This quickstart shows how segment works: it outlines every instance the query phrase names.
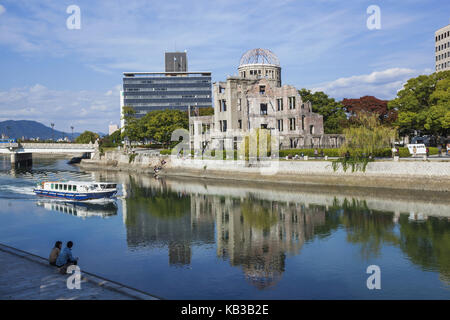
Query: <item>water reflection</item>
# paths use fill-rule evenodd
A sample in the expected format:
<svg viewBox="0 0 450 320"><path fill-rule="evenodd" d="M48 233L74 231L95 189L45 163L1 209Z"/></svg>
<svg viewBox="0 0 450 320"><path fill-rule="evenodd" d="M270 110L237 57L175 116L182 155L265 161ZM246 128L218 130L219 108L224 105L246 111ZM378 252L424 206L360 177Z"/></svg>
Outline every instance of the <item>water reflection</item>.
<svg viewBox="0 0 450 320"><path fill-rule="evenodd" d="M400 217L399 221L400 229L400 234L398 238L399 245L403 252L407 254L411 261L415 264L419 266L424 270L438 270L440 274L440 279L448 285L450 285L450 226L449 219L439 219L430 217L426 220L420 220L417 222L413 222L405 215Z"/></svg>
<svg viewBox="0 0 450 320"><path fill-rule="evenodd" d="M283 201L262 199L258 194L228 194L224 189L219 196L208 192L199 192L198 185L186 183L181 186L157 180L147 181L145 186L131 177L124 187L125 198L123 201L128 245L133 248L157 246L167 246L169 253L169 265L184 266L191 264L193 245L216 244L217 256L234 266L241 268L247 280L257 288L262 289L276 285L282 277L286 267L286 257L300 254L303 246L311 240L328 238L339 229L345 230L347 242L359 248L360 258L364 261L381 256L384 246L397 246L416 264L425 269L439 271L443 281L448 283L450 263L448 256L450 249L450 226L448 217L428 217L421 214L411 214L407 212L373 210L366 200L331 197L325 204L291 200ZM205 185L205 190L210 187Z"/></svg>
<svg viewBox="0 0 450 320"><path fill-rule="evenodd" d="M360 246L360 253L363 258L367 260L371 258L377 258L380 254L381 248L385 245L399 245L398 235L395 232L395 225L394 213L370 210L365 201L344 199L343 203L335 203L328 211L335 214L339 217L339 224L345 228L348 242Z"/></svg>
<svg viewBox="0 0 450 320"><path fill-rule="evenodd" d="M216 239L218 256L229 261L231 265L241 267L250 283L261 289L275 285L281 278L285 270L285 263L286 255L297 255L306 241L312 238L315 227L325 224L325 213L324 208L315 206L307 207L303 204L297 203L288 204L272 201L248 198L243 200L229 197L220 199L203 199L206 203L211 202L212 212L215 219L218 232Z"/></svg>
<svg viewBox="0 0 450 320"><path fill-rule="evenodd" d="M47 210L59 212L83 218L93 217L95 216L105 218L111 216L117 215L117 207L116 203L112 201L104 203L73 202L60 201L54 200L39 200L36 204L41 207Z"/></svg>
<svg viewBox="0 0 450 320"><path fill-rule="evenodd" d="M193 215L191 209L191 197L185 193L169 191L162 183L160 188L147 188L139 187L132 178L129 185L125 185L123 190L125 196L123 212L127 231L127 242L130 247L135 248L151 246L167 246L169 250L169 264L173 266L183 266L190 265L192 256L191 249L192 243L209 244L214 244L214 223L212 219L203 219L201 215Z"/></svg>

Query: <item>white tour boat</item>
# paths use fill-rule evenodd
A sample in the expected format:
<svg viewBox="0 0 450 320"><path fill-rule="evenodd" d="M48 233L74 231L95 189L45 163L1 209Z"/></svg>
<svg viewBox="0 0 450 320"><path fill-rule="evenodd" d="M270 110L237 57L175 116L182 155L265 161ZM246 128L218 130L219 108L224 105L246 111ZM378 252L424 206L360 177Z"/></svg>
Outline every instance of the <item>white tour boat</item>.
<svg viewBox="0 0 450 320"><path fill-rule="evenodd" d="M102 182L87 182L69 181L67 182L51 181L49 182L45 182L39 183L33 191L38 195L47 197L58 198L69 200L74 200L81 201L99 199L106 199L115 196L117 192L117 184Z"/></svg>

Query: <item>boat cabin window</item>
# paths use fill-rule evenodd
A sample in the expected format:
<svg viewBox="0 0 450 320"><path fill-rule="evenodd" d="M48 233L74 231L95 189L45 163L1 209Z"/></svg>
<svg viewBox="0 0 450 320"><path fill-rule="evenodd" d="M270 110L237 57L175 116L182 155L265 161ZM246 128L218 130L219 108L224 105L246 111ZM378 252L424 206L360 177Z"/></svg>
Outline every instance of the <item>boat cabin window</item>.
<svg viewBox="0 0 450 320"><path fill-rule="evenodd" d="M51 189L54 189L54 184L52 183L51 185Z"/></svg>
<svg viewBox="0 0 450 320"><path fill-rule="evenodd" d="M69 185L68 187L68 191L72 191L72 185Z"/></svg>
<svg viewBox="0 0 450 320"><path fill-rule="evenodd" d="M67 185L65 184L64 186L64 190L67 190Z"/></svg>
<svg viewBox="0 0 450 320"><path fill-rule="evenodd" d="M76 191L77 190L77 186L75 184L73 187L73 191Z"/></svg>

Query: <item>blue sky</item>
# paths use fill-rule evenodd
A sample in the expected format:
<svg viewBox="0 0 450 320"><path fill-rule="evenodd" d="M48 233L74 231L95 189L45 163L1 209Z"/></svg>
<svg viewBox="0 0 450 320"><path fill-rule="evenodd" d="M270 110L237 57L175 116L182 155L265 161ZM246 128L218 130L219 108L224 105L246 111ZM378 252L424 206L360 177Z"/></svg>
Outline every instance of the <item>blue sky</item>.
<svg viewBox="0 0 450 320"><path fill-rule="evenodd" d="M450 23L450 2L431 0L352 0L271 0L248 1L240 0L208 1L110 0L106 1L54 0L0 0L0 120L13 119L25 119L36 120L48 124L55 121L57 130L67 130L73 124L78 132L87 129L106 132L109 122L119 123L119 93L122 71L164 71L164 51L187 50L189 71L213 71L213 81L220 81L236 73L241 55L251 48L268 48L280 58L283 83L315 90L322 90L337 99L374 95L384 99L393 98L404 82L411 77L434 72L434 31ZM366 11L370 5L378 5L381 10L381 30L369 30L365 24L369 16ZM78 5L81 10L81 30L69 30L66 26L69 5Z"/></svg>

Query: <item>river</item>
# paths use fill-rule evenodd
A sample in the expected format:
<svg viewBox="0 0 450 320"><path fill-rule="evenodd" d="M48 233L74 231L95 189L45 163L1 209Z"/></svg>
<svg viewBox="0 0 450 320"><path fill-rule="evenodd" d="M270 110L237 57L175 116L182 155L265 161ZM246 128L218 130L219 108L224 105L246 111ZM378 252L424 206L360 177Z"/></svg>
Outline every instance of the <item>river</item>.
<svg viewBox="0 0 450 320"><path fill-rule="evenodd" d="M80 258L80 268L168 299L450 299L450 201L447 195L429 196L421 194L395 192L380 194L371 190L350 190L310 187L292 189L249 183L228 183L217 181L158 179L149 176L109 171L85 172L61 159L34 158L32 169L20 171L10 169L9 158L0 157L0 242L46 257L56 240L74 242L73 253ZM105 181L119 183L118 199L105 203L79 203L39 198L31 192L38 181L60 180ZM367 286L367 268L372 265L379 266L381 288L369 290Z"/></svg>

